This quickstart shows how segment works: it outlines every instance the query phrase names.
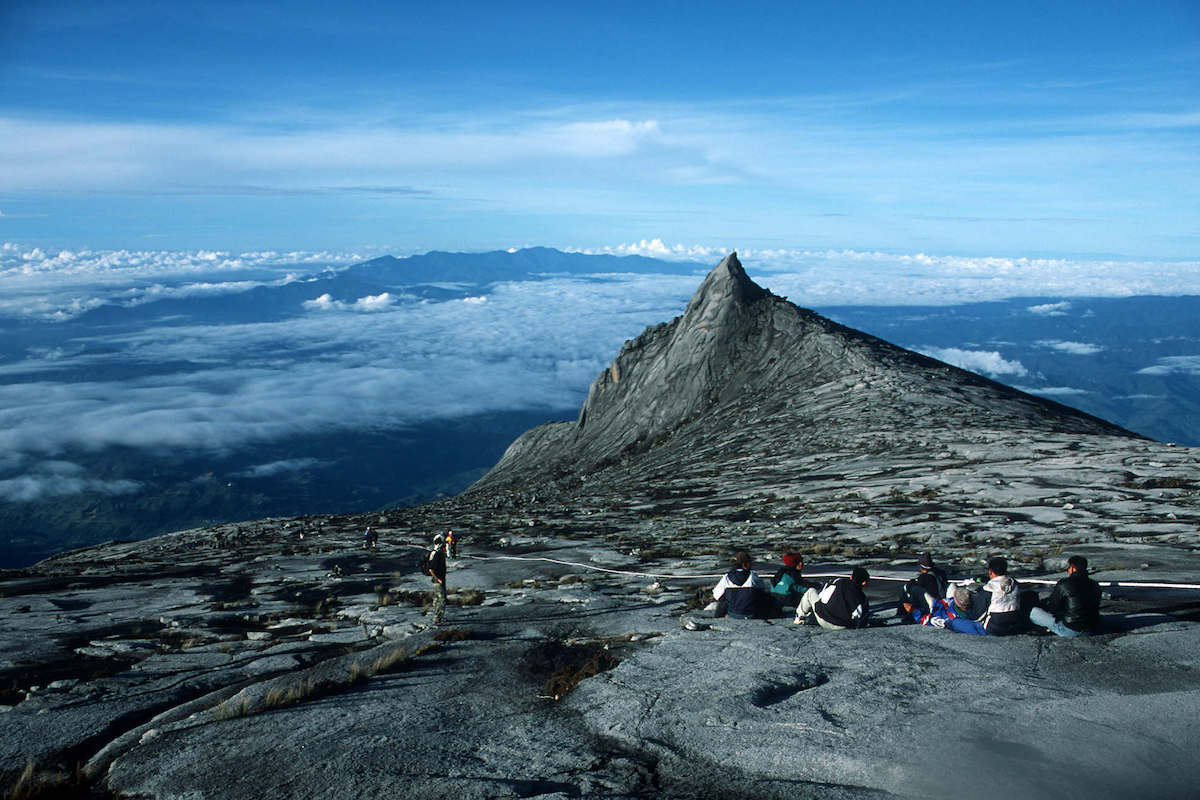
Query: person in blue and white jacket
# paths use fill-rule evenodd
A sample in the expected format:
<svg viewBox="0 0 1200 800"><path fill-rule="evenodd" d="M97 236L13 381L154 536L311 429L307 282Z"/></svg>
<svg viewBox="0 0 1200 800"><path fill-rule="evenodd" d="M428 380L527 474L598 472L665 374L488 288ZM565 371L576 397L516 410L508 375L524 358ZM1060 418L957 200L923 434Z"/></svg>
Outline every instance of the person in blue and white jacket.
<svg viewBox="0 0 1200 800"><path fill-rule="evenodd" d="M713 590L713 596L719 603L713 615L717 617L726 616L737 619L764 618L769 615L769 610L773 605L769 598L770 584L751 570L751 559L745 551L738 551L733 555L737 567L723 576Z"/></svg>

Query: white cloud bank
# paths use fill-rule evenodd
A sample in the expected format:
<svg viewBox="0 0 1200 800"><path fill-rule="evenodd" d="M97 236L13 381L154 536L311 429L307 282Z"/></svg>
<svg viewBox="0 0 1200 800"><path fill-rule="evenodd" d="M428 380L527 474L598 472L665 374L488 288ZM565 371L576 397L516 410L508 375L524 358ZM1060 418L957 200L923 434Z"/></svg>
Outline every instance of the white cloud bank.
<svg viewBox="0 0 1200 800"><path fill-rule="evenodd" d="M1089 394L1089 391L1072 387L1036 387L1015 386L1018 390L1031 394L1053 397L1062 396L1073 396Z"/></svg>
<svg viewBox="0 0 1200 800"><path fill-rule="evenodd" d="M1006 376L1024 376L1028 374L1027 369L1019 362L1004 359L998 351L982 351L925 346L914 349L931 357L961 368L993 377Z"/></svg>
<svg viewBox="0 0 1200 800"><path fill-rule="evenodd" d="M244 291L262 285L277 285L303 279L306 273L342 267L380 254L372 249L357 251L251 251L238 253L213 250L179 251L130 250L62 250L48 251L11 242L0 243L0 315L58 320L68 319L105 304L136 305L160 299L218 295Z"/></svg>
<svg viewBox="0 0 1200 800"><path fill-rule="evenodd" d="M888 253L876 251L741 248L734 243L721 247L665 243L661 238L653 238L615 246L579 250L616 255L639 255L667 260L714 263L733 249L755 281L804 306L852 305L949 305L1024 297L1126 297L1151 294L1164 295L1200 294L1200 261L1134 261ZM1069 299L1027 307L1030 314L1063 316L1072 308Z"/></svg>
<svg viewBox="0 0 1200 800"><path fill-rule="evenodd" d="M0 480L0 501L13 502L29 502L46 498L72 495L87 492L96 492L108 495L130 494L142 488L140 483L128 480L106 481L83 476L83 468L71 462L51 460L39 463L27 474Z"/></svg>
<svg viewBox="0 0 1200 800"><path fill-rule="evenodd" d="M4 366L4 377L23 371L25 381L0 385L0 451L33 460L121 445L155 451L177 450L230 452L243 445L314 433L401 427L428 420L495 411L579 408L589 384L626 339L680 312L695 287L695 276L625 275L498 283L484 297L477 295L437 302L389 303L374 295L333 311L317 307L300 316L275 322L211 325L156 325L133 333L101 334L89 339L90 355L51 350ZM127 371L134 365L188 364L201 366L167 374L153 372L117 381L96 380L108 363ZM74 366L87 367L88 380L62 380Z"/></svg>
<svg viewBox="0 0 1200 800"><path fill-rule="evenodd" d="M1162 376L1178 373L1194 375L1200 375L1200 355L1190 355L1188 356L1174 356L1161 358L1157 364L1138 370L1138 374Z"/></svg>
<svg viewBox="0 0 1200 800"><path fill-rule="evenodd" d="M249 469L233 473L231 477L258 478L270 477L290 472L297 472L307 470L328 463L314 458L298 458L281 460L253 466Z"/></svg>
<svg viewBox="0 0 1200 800"><path fill-rule="evenodd" d="M1043 340L1036 343L1039 346L1074 355L1094 355L1104 351L1105 347L1095 344L1071 341L1051 340Z"/></svg>

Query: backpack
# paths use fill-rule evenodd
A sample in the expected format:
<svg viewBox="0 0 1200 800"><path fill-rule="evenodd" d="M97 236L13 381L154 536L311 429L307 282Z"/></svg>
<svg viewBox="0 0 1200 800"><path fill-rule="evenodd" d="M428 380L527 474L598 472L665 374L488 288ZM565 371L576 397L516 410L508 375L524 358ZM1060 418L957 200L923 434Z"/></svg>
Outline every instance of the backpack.
<svg viewBox="0 0 1200 800"><path fill-rule="evenodd" d="M432 574L430 564L430 553L426 552L419 561L417 566L421 573L427 576L431 576Z"/></svg>

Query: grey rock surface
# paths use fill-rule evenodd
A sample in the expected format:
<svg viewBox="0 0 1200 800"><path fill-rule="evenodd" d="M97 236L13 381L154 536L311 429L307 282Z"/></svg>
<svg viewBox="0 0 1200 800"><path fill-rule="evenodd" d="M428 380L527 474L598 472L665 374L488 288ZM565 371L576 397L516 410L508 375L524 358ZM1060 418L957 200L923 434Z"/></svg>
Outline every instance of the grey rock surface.
<svg viewBox="0 0 1200 800"><path fill-rule="evenodd" d="M1188 797L1200 776L1192 754L1200 740L1200 594L1142 588L1133 581L1200 583L1200 453L1151 441L834 325L757 289L732 257L710 275L682 317L629 343L593 389L579 421L536 430L519 440L492 473L469 493L439 503L366 515L305 517L210 527L68 553L0 577L0 787L39 781L106 796L149 798L576 797ZM1084 553L1107 588L1105 635L1074 641L1031 635L992 640L896 624L889 603L924 549L959 576L977 575L986 556L1003 552L1023 581L1060 578L1066 555ZM868 566L878 628L832 634L783 619L753 622L708 619L701 611L734 549L748 549L768 575L786 549L804 553L807 574L844 574L853 564ZM432 534L450 528L461 536L462 554L450 560L450 627L435 631L427 614L429 582L415 567ZM360 548L367 524L379 530L378 550Z"/></svg>

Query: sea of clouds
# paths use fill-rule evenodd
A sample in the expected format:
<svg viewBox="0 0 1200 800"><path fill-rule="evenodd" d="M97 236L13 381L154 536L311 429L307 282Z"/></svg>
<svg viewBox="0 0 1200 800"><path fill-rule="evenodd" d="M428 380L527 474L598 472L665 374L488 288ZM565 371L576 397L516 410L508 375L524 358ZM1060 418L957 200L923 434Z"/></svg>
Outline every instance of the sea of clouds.
<svg viewBox="0 0 1200 800"><path fill-rule="evenodd" d="M150 451L230 453L245 445L316 433L402 428L433 419L509 410L542 409L549 413L579 408L589 384L625 341L651 324L677 317L701 279L695 275L611 273L459 286L456 296L434 301L401 291L338 299L316 291L287 318L264 322L211 324L165 320L133 330L82 329L60 343L0 355L0 500L19 501L83 491L136 492L138 483L88 477L71 458L118 445ZM874 253L746 250L740 256L753 279L803 305L953 303L1010 297L1125 296L1142 293L1200 293L1200 271L1195 263L1068 262L994 258L976 259ZM360 261L370 253L250 253L135 251L57 251L0 244L0 318L67 325L89 308L242 292L254 286L282 285ZM1005 380L1024 378L1027 370L998 351L930 347L929 355ZM672 247L655 240L607 250L716 264L724 249ZM248 469L247 474L267 475L312 465L283 461ZM1055 341L1040 345L1076 355L1095 351L1090 343ZM1066 299L1030 306L1030 314L1054 314L1070 307ZM1146 369L1195 370L1194 362L1182 360Z"/></svg>

